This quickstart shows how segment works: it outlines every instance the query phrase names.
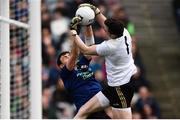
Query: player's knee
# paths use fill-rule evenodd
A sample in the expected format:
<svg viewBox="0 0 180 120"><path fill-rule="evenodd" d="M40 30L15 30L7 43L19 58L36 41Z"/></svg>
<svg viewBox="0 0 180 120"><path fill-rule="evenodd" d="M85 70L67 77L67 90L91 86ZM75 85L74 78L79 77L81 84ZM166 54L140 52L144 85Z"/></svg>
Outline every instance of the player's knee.
<svg viewBox="0 0 180 120"><path fill-rule="evenodd" d="M85 114L86 112L86 107L82 106L79 110L78 112L82 114Z"/></svg>
<svg viewBox="0 0 180 120"><path fill-rule="evenodd" d="M78 113L82 116L87 116L88 114L88 110L86 106L83 106L79 109Z"/></svg>

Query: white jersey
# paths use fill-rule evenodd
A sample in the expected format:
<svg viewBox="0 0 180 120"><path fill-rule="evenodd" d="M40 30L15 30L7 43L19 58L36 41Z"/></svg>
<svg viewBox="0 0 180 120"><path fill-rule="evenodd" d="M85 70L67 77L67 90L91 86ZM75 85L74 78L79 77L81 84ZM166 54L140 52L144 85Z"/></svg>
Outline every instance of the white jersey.
<svg viewBox="0 0 180 120"><path fill-rule="evenodd" d="M107 75L108 85L111 86L119 86L125 84L129 82L132 75L136 73L137 70L135 64L134 66L134 61L132 55L132 41L131 37L129 33L125 28L124 31L124 32L122 37L115 39L111 39L107 41L102 42L101 44L97 45L96 50L98 54L98 55L106 57L105 58L106 69Z"/></svg>

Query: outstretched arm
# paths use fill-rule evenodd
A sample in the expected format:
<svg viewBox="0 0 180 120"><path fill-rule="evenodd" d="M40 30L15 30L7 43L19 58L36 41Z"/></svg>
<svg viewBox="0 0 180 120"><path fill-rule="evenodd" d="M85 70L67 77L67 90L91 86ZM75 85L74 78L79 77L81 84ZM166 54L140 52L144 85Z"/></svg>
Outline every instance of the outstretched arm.
<svg viewBox="0 0 180 120"><path fill-rule="evenodd" d="M71 50L70 57L66 65L67 69L71 71L72 70L73 70L76 65L76 60L79 54L79 51L77 46L74 41L75 40L73 40L72 49ZM73 39L74 39L74 37L70 38Z"/></svg>
<svg viewBox="0 0 180 120"><path fill-rule="evenodd" d="M82 53L86 54L87 55L97 55L96 49L96 45L89 46L85 45L83 41L81 39L77 34L76 29L77 31L77 26L81 21L82 19L79 17L78 16L74 17L71 21L70 28L72 36L75 42L80 49ZM92 33L92 31L90 28L89 32L91 32L91 33L88 33L90 36Z"/></svg>
<svg viewBox="0 0 180 120"><path fill-rule="evenodd" d="M104 23L107 18L101 13L98 13L100 14L96 15L96 19L98 23L102 26L105 31L106 29L105 24Z"/></svg>
<svg viewBox="0 0 180 120"><path fill-rule="evenodd" d="M71 30L71 33L76 35L72 36L74 37L74 40L78 47L80 48L81 52L87 55L97 55L96 49L96 45L87 46L85 43L84 45L84 43L79 36L78 36L76 31L75 30Z"/></svg>
<svg viewBox="0 0 180 120"><path fill-rule="evenodd" d="M85 36L85 44L88 46L94 45L95 43L93 32L92 27L91 25L88 26L87 27L86 25L84 34ZM89 55L85 55L85 56L89 61L91 58L91 56Z"/></svg>
<svg viewBox="0 0 180 120"><path fill-rule="evenodd" d="M73 70L76 64L76 60L79 54L79 51L77 45L75 43L74 38L75 40L74 33L72 32L70 32L71 37L69 38L73 40L72 49L71 50L70 57L66 65L67 69L71 71L72 70ZM77 31L77 25L81 22L81 18L76 16L71 20L70 26L70 30L73 31L75 31L77 35L76 29Z"/></svg>
<svg viewBox="0 0 180 120"><path fill-rule="evenodd" d="M86 25L84 34L85 36L85 44L88 46L94 45L95 44L93 32L92 27L91 25L88 26L87 27Z"/></svg>

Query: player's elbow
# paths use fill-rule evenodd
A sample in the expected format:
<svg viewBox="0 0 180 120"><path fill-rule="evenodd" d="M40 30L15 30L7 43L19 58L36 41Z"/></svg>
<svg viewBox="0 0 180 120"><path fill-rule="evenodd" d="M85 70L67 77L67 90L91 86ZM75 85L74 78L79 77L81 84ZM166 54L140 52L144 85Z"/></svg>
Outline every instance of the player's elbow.
<svg viewBox="0 0 180 120"><path fill-rule="evenodd" d="M87 48L82 51L85 55L97 55L96 48L96 46L92 45L93 46L88 46Z"/></svg>
<svg viewBox="0 0 180 120"><path fill-rule="evenodd" d="M81 50L82 53L86 55L89 55L90 53L90 51L89 47L85 47L87 48Z"/></svg>
<svg viewBox="0 0 180 120"><path fill-rule="evenodd" d="M86 55L90 55L90 52L88 51L84 51L85 56Z"/></svg>

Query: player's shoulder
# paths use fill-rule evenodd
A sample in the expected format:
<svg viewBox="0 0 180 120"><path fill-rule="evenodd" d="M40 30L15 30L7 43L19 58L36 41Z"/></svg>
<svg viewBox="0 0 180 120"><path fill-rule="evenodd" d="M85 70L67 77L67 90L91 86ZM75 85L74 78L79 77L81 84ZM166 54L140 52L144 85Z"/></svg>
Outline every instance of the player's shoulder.
<svg viewBox="0 0 180 120"><path fill-rule="evenodd" d="M107 47L108 45L107 49L111 50L109 51L114 51L118 46L118 41L114 39L109 39L111 40L106 41Z"/></svg>
<svg viewBox="0 0 180 120"><path fill-rule="evenodd" d="M132 41L131 35L130 34L126 28L124 28L123 39L125 38L126 39L129 41Z"/></svg>
<svg viewBox="0 0 180 120"><path fill-rule="evenodd" d="M125 36L129 35L129 33L127 29L125 27L124 29L123 36Z"/></svg>

